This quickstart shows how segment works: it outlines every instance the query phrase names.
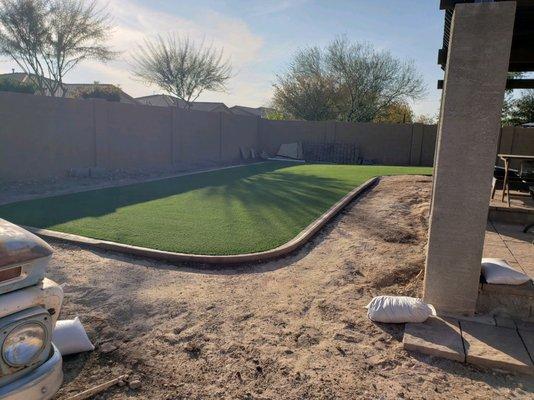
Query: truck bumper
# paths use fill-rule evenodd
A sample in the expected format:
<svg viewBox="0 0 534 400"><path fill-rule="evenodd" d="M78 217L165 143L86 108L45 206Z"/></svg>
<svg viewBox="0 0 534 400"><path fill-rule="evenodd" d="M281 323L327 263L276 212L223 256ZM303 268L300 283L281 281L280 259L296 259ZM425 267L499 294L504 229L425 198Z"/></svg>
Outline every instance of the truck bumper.
<svg viewBox="0 0 534 400"><path fill-rule="evenodd" d="M5 400L47 400L52 398L61 386L63 380L62 363L62 358L60 353L56 347L52 345L53 351L52 356L44 363L34 370L19 379L0 388L0 399Z"/></svg>

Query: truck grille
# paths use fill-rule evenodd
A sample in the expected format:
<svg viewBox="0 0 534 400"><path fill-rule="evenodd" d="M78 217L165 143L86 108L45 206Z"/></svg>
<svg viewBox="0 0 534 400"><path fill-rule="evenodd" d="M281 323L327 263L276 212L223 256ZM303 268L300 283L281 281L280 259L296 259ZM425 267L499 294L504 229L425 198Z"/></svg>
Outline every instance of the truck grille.
<svg viewBox="0 0 534 400"><path fill-rule="evenodd" d="M22 267L20 267L22 266L4 269L0 270L0 283L16 278L21 276L22 272Z"/></svg>

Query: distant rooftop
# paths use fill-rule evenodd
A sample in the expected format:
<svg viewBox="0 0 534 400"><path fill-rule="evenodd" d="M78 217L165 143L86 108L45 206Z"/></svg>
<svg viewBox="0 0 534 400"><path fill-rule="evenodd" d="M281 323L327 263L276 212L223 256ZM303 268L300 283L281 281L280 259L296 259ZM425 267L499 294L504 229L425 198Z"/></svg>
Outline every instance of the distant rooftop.
<svg viewBox="0 0 534 400"><path fill-rule="evenodd" d="M135 99L138 102L147 105L166 107L173 106L177 106L181 108L186 108L186 104L184 101L172 96L163 94L159 94L147 96L139 97ZM223 103L219 102L192 102L190 109L196 111L219 112L231 112L229 108Z"/></svg>
<svg viewBox="0 0 534 400"><path fill-rule="evenodd" d="M272 109L265 107L255 107L257 108L236 105L230 108L234 114L251 116L255 116L263 118L265 118L268 113L272 111Z"/></svg>
<svg viewBox="0 0 534 400"><path fill-rule="evenodd" d="M98 83L63 83L66 90L65 97L69 98L73 98L77 90L85 88L94 86L103 87L116 87L120 92L121 103L137 104L136 100L117 86L112 84L108 84ZM10 73L0 74L0 78L6 78L25 83L31 81L31 75L23 72L14 72Z"/></svg>

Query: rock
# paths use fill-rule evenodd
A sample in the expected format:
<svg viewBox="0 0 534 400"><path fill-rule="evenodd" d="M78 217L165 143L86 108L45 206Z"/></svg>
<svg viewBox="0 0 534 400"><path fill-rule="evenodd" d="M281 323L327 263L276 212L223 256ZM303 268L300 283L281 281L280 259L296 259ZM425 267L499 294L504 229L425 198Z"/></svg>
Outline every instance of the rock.
<svg viewBox="0 0 534 400"><path fill-rule="evenodd" d="M103 353L109 353L114 351L118 348L111 342L104 342L100 347L100 351Z"/></svg>
<svg viewBox="0 0 534 400"><path fill-rule="evenodd" d="M137 379L136 379L129 382L129 387L134 390L140 389L142 385L141 381Z"/></svg>

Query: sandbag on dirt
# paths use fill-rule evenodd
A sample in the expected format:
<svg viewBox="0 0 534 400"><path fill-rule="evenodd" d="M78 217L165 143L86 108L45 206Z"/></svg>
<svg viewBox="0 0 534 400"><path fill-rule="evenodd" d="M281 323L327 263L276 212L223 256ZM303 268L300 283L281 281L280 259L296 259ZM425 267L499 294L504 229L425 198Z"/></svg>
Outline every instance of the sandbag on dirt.
<svg viewBox="0 0 534 400"><path fill-rule="evenodd" d="M404 296L378 296L373 298L367 306L369 319L375 322L392 323L408 323L406 322L419 323L424 322L429 317L435 314L435 310L431 305L424 303L421 299Z"/></svg>
<svg viewBox="0 0 534 400"><path fill-rule="evenodd" d="M516 270L505 261L505 260L493 258L482 258L482 273L487 283L494 284L520 285L528 282L531 278L523 273Z"/></svg>
<svg viewBox="0 0 534 400"><path fill-rule="evenodd" d="M85 330L78 317L74 318L76 319L70 320L57 321L53 334L52 340L60 352L62 356L94 350L94 346L88 337Z"/></svg>

